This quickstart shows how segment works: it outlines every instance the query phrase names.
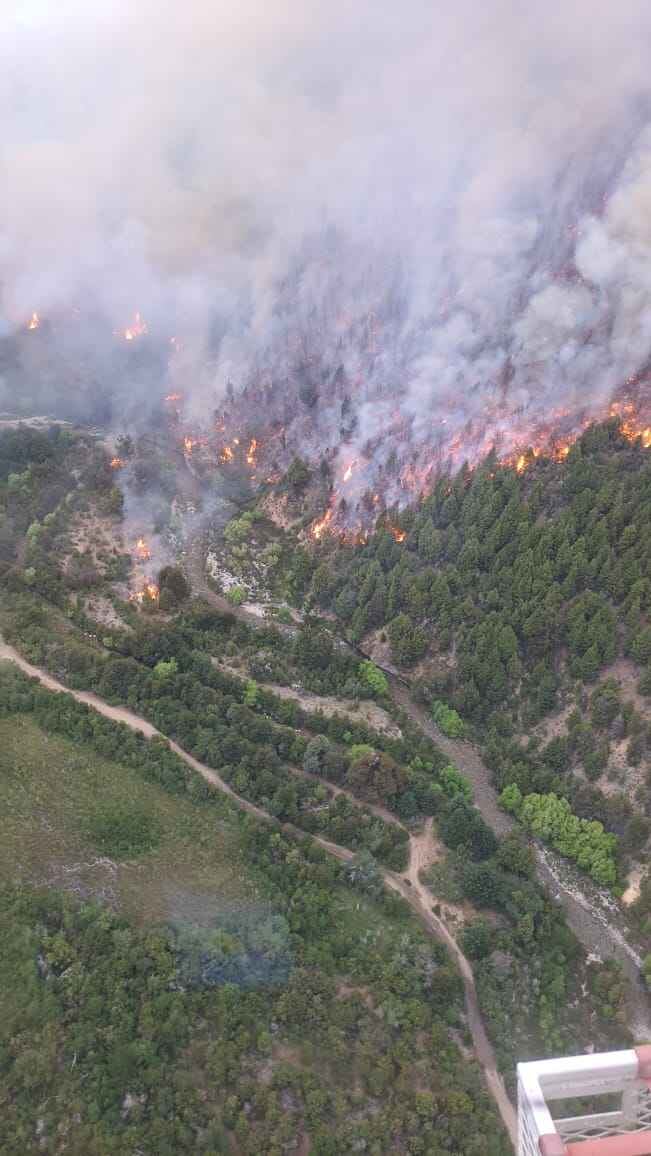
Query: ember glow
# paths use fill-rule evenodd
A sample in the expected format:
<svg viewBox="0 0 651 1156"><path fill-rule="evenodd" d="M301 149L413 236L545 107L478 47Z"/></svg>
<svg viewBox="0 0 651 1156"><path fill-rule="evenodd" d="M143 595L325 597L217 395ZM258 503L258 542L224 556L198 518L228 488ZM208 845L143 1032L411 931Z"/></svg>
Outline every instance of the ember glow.
<svg viewBox="0 0 651 1156"><path fill-rule="evenodd" d="M137 558L141 561L147 561L151 559L152 553L144 538L140 537L137 541L134 550Z"/></svg>
<svg viewBox="0 0 651 1156"><path fill-rule="evenodd" d="M314 540L319 541L321 540L323 534L329 530L333 519L333 510L331 506L326 512L322 519L314 522L310 530L310 534Z"/></svg>
<svg viewBox="0 0 651 1156"><path fill-rule="evenodd" d="M193 451L194 447L198 444L196 440L191 437L186 435L183 440L184 451L187 456L191 456Z"/></svg>
<svg viewBox="0 0 651 1156"><path fill-rule="evenodd" d="M124 460L117 456L114 456L110 462L110 466L113 470L117 470L122 469L125 465Z"/></svg>
<svg viewBox="0 0 651 1156"><path fill-rule="evenodd" d="M28 330L32 331L40 328L41 323L40 318L37 312L33 312L30 320L27 326Z"/></svg>
<svg viewBox="0 0 651 1156"><path fill-rule="evenodd" d="M165 396L164 401L167 403L174 403L182 401L183 395L177 392L173 392Z"/></svg>
<svg viewBox="0 0 651 1156"><path fill-rule="evenodd" d="M158 603L160 591L158 586L153 582L147 582L143 587L131 593L128 599L140 605L149 603L152 604Z"/></svg>
<svg viewBox="0 0 651 1156"><path fill-rule="evenodd" d="M130 342L135 340L148 332L147 325L139 312L136 312L134 322L122 331L122 335L126 341Z"/></svg>
<svg viewBox="0 0 651 1156"><path fill-rule="evenodd" d="M46 51L24 54L25 86L58 112L41 143L29 102L18 103L16 129L5 143L12 212L3 231L3 296L19 330L39 327L28 305L44 309L43 341L24 342L31 363L0 379L0 405L36 371L60 380L41 351L46 337L72 360L63 321L87 297L89 326L70 323L91 351L77 367L85 382L81 408L98 409L90 382L110 394L101 404L144 432L153 401L179 388L195 430L208 433L212 461L271 477L298 457L337 486L329 521L349 530L430 491L438 475L477 466L492 450L501 465L527 478L549 460L562 461L582 428L605 417L624 389L651 391L648 264L651 173L651 83L646 50L651 34L651 4L627 0L625 15L606 3L552 1L541 14L503 0L430 5L421 0L397 16L390 5L319 5L314 36L303 36L303 5L276 38L277 12L263 4L265 18L227 22L204 0L158 26L154 65L149 19L134 25L125 0L114 0L108 25L120 45L122 85L103 85L95 75L95 18L70 23L71 66L61 78ZM97 100L96 136L112 163L85 164L89 142L64 85L77 83ZM651 447L651 422L643 405L631 413L619 402L623 435L637 445ZM113 353L112 326L139 356L93 365ZM190 71L194 100L175 100L179 61ZM188 456L200 454L173 409L166 411ZM212 118L209 136L200 131L212 108L233 109L233 118ZM287 83L284 64L294 57L301 62ZM94 341L94 319L108 341ZM62 205L53 230L51 204ZM378 99L367 99L376 78ZM52 41L45 21L43 47Z"/></svg>
<svg viewBox="0 0 651 1156"><path fill-rule="evenodd" d="M646 424L641 420L634 402L628 399L627 401L613 403L610 408L610 416L619 418L621 432L627 440L634 442L640 439L643 449L651 448L651 424Z"/></svg>

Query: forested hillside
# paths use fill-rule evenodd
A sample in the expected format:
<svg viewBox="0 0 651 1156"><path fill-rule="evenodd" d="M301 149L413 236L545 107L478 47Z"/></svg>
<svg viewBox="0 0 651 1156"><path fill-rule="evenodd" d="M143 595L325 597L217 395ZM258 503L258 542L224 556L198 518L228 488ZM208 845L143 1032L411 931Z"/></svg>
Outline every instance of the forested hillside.
<svg viewBox="0 0 651 1156"><path fill-rule="evenodd" d="M539 462L540 478L492 468L446 482L420 509L401 514L405 542L382 530L364 547L327 547L327 561L301 550L287 588L309 591L299 625L234 618L193 593L178 567L167 567L168 601L133 602L124 595L130 559L119 547L122 507L104 449L84 433L17 431L0 438L0 503L4 541L0 591L0 632L23 656L73 690L98 694L102 707L127 708L177 744L183 760L160 737L149 741L66 695L36 687L10 666L0 668L0 797L7 820L0 866L3 926L10 949L3 964L4 1025L0 1057L6 1094L3 1152L58 1151L63 1135L71 1152L110 1154L306 1152L504 1153L506 1143L475 1063L465 1057L471 1038L460 978L450 958L384 883L393 871L408 899L414 846L429 846L420 876L430 905L471 961L486 1025L510 1088L516 1058L629 1043L626 976L616 961L589 959L540 883L526 832L546 824L546 839L563 838L563 854L617 886L629 854L638 854L647 834L639 797L607 796L562 760L635 737L644 767L646 737L643 694L632 712L621 688L577 672L563 631L576 603L592 593L604 610L587 624L612 624L610 664L620 648L640 665L635 640L646 628L646 579L639 577L616 597L586 563L571 591L548 560L558 615L545 648L525 642L523 611L512 590L520 556L506 532L516 514L524 527L514 538L532 552L543 528L579 524L567 479L577 470L607 473L630 522L641 514L632 492L647 469L646 460L608 428L564 467ZM443 734L472 734L483 742L507 811L517 812L520 828L500 836L474 804L471 783L393 697L387 675L336 636L342 628L367 647L371 625L378 636L420 638L421 656L393 653ZM464 696L464 663L492 631L513 645L502 661L503 698L475 710ZM522 731L544 716L531 693L544 666L572 736L524 744ZM486 514L488 493L494 505L495 550L464 569L461 525ZM194 758L269 820L243 819L186 760ZM569 798L578 828L550 801L552 791ZM580 824L601 806L607 834ZM316 595L339 615L340 624L318 618ZM358 631L357 609L375 606L378 617ZM644 569L647 546L631 544L635 571ZM420 544L423 533L441 546L431 558ZM327 854L318 840L337 845L345 861ZM621 555L616 540L608 555L614 573ZM646 903L644 888L635 926L642 930ZM433 601L442 584L449 591L438 612ZM633 586L640 628L633 629ZM287 536L277 558L291 555Z"/></svg>
<svg viewBox="0 0 651 1156"><path fill-rule="evenodd" d="M453 478L441 477L421 504L395 515L405 540L397 542L391 527L372 535L366 547L344 548L315 571L312 594L320 605L333 607L358 641L378 627L386 630L394 662L411 667L430 651L442 657L441 671L433 684L446 693L458 711L470 721L485 722L500 709L530 725L555 706L564 677L589 683L621 652L641 664L641 693L651 693L651 629L647 619L651 598L651 456L640 444L630 445L615 421L586 431L561 463L545 458L533 459L522 475L489 457L477 471L463 470Z"/></svg>
<svg viewBox="0 0 651 1156"><path fill-rule="evenodd" d="M312 596L317 606L334 610L355 641L377 658L405 672L445 733L470 733L483 744L499 790L514 783L522 792L564 795L580 817L596 818L621 837L623 851L641 856L648 837L651 790L651 453L624 436L616 420L588 429L561 461L530 455L521 473L489 458L476 470L438 479L431 494L418 505L395 513L361 546L322 547L327 556L313 573Z"/></svg>

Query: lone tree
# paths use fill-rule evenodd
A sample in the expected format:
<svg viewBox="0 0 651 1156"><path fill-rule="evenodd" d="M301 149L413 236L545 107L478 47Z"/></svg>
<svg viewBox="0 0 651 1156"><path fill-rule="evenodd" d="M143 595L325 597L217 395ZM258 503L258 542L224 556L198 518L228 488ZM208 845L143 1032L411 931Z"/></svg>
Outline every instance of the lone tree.
<svg viewBox="0 0 651 1156"><path fill-rule="evenodd" d="M190 591L190 586L182 570L175 566L165 566L160 571L158 576L159 596L159 607L164 610L172 610L189 597Z"/></svg>

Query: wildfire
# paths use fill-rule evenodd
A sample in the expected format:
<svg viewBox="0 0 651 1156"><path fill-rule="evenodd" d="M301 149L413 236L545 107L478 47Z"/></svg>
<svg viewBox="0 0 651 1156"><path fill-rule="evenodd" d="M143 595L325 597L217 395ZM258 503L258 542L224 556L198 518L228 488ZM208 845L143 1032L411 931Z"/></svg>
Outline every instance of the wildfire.
<svg viewBox="0 0 651 1156"><path fill-rule="evenodd" d="M631 442L641 439L642 447L646 449L651 447L651 426L644 427L639 420L635 405L632 401L624 401L611 404L609 413L611 417L616 417L620 419L620 429L623 436Z"/></svg>
<svg viewBox="0 0 651 1156"><path fill-rule="evenodd" d="M181 393L171 393L165 396L164 401L168 403L173 403L181 401L183 396Z"/></svg>
<svg viewBox="0 0 651 1156"><path fill-rule="evenodd" d="M185 436L183 440L184 451L188 456L192 456L193 449L197 442L189 436Z"/></svg>
<svg viewBox="0 0 651 1156"><path fill-rule="evenodd" d="M355 468L357 464L357 460L355 458L348 466L344 472L343 476L343 480L345 483L349 481Z"/></svg>
<svg viewBox="0 0 651 1156"><path fill-rule="evenodd" d="M552 425L545 430L537 429L536 434L539 444L522 453L504 458L501 464L515 469L518 474L524 473L534 460L543 454L559 464L566 460L574 443L590 424L590 419L586 417L578 424L577 428L567 440L559 441L555 439ZM643 449L651 448L651 425L644 425L638 411L638 406L635 401L629 399L611 403L607 416L618 419L621 435L632 443L640 441ZM568 415L564 412L560 412L553 417L560 421Z"/></svg>
<svg viewBox="0 0 651 1156"><path fill-rule="evenodd" d="M147 333L148 332L147 325L139 312L136 312L133 324L121 332L125 340L130 342Z"/></svg>
<svg viewBox="0 0 651 1156"><path fill-rule="evenodd" d="M329 508L322 519L315 522L310 531L311 535L316 541L320 541L323 534L329 527L333 517L333 512L332 508Z"/></svg>
<svg viewBox="0 0 651 1156"><path fill-rule="evenodd" d="M33 312L30 320L27 327L29 331L34 330L39 328L41 324L40 318L37 312Z"/></svg>
<svg viewBox="0 0 651 1156"><path fill-rule="evenodd" d="M402 543L406 539L407 535L405 531L398 528L390 524L388 524L386 528L390 532L394 539L398 543Z"/></svg>
<svg viewBox="0 0 651 1156"><path fill-rule="evenodd" d="M137 541L135 547L135 552L138 559L142 561L148 561L152 557L151 550L144 539L141 536Z"/></svg>
<svg viewBox="0 0 651 1156"><path fill-rule="evenodd" d="M142 589L133 592L129 597L130 601L135 602L141 605L144 603L157 603L159 599L159 588L154 582L147 582Z"/></svg>
<svg viewBox="0 0 651 1156"><path fill-rule="evenodd" d="M115 470L122 469L125 465L124 460L117 456L116 456L111 459L110 464L111 468Z"/></svg>
<svg viewBox="0 0 651 1156"><path fill-rule="evenodd" d="M219 459L221 463L227 463L232 461L234 457L233 451L229 445L227 445L222 448L219 455Z"/></svg>
<svg viewBox="0 0 651 1156"><path fill-rule="evenodd" d="M247 452L246 459L248 465L255 467L257 463L256 462L257 441L254 437L251 441Z"/></svg>

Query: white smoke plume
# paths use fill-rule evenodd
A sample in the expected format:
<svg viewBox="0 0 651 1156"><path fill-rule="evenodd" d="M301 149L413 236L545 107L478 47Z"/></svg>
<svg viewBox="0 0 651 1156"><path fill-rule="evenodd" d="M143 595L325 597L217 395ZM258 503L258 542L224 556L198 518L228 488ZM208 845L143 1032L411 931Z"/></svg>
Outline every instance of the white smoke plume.
<svg viewBox="0 0 651 1156"><path fill-rule="evenodd" d="M507 446L561 414L602 416L615 391L647 365L651 351L651 171L650 90L651 6L644 0L552 0L543 6L505 0L408 0L399 6L382 0L143 0L137 6L124 0L10 0L0 15L0 167L4 200L0 223L0 335L20 332L33 311L57 321L56 338L68 355L51 386L63 400L76 373L113 393L112 421L133 420L161 395L154 374L115 360L110 337L140 310L161 342L176 334L183 349L167 378L186 393L189 411L206 421L231 390L259 423L275 418L287 426L288 447L331 456L339 473L354 461L353 492L424 466L437 449L457 462L487 449L497 439ZM67 322L88 326L87 349L73 372ZM0 362L0 409L16 385ZM44 365L25 360L25 374L47 374Z"/></svg>

